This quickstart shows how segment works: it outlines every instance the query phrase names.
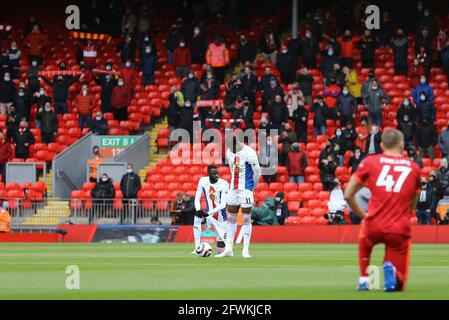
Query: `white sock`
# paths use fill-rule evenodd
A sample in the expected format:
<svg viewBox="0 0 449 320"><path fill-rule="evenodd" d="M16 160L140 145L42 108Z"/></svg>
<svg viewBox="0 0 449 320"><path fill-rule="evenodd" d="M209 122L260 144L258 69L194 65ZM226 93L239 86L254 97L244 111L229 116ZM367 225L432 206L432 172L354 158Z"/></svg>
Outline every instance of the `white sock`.
<svg viewBox="0 0 449 320"><path fill-rule="evenodd" d="M226 246L227 244L227 249L231 250L232 252L233 247L234 239L237 228L237 223L232 223L228 222L228 228Z"/></svg>
<svg viewBox="0 0 449 320"><path fill-rule="evenodd" d="M244 224L242 225L243 239L243 249L245 250L249 250L250 243L252 231L252 225L251 223L249 224Z"/></svg>
<svg viewBox="0 0 449 320"><path fill-rule="evenodd" d="M369 277L360 276L359 281L359 283L369 282Z"/></svg>
<svg viewBox="0 0 449 320"><path fill-rule="evenodd" d="M193 232L194 236L195 246L196 248L201 242L201 235L202 229L201 225L202 223L202 219L198 217L195 216L194 219Z"/></svg>

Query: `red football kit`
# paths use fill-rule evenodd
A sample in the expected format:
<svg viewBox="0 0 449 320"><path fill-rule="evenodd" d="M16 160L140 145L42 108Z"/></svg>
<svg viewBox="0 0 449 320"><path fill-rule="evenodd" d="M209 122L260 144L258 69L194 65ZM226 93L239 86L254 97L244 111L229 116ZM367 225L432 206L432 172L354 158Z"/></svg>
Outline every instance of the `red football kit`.
<svg viewBox="0 0 449 320"><path fill-rule="evenodd" d="M368 214L362 224L359 237L359 262L361 276L366 277L372 250L376 244L384 243L386 247L384 261L389 261L395 266L399 290L403 289L408 275L411 229L410 221L412 204L415 197L420 191L421 170L416 163L401 156L379 154L367 157L362 161L354 175L358 182L365 185L370 190L372 195L368 207Z"/></svg>

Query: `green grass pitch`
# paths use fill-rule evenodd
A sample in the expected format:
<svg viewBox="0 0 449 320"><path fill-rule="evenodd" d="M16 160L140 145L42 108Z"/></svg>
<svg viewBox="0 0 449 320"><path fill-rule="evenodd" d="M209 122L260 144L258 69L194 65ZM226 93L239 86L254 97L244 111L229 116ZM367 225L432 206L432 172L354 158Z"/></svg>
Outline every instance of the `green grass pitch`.
<svg viewBox="0 0 449 320"><path fill-rule="evenodd" d="M235 246L235 257L226 259L200 258L191 255L192 245L186 244L60 244L0 244L0 299L234 299L449 299L449 245L413 245L410 274L407 291L402 293L385 293L381 290L366 292L355 291L358 274L356 245L318 244L253 244L252 249L253 259L244 259L240 257L241 246ZM70 265L77 265L80 271L80 290L66 290L66 268ZM381 266L383 247L377 247L374 252L372 264ZM384 280L381 275L381 289Z"/></svg>

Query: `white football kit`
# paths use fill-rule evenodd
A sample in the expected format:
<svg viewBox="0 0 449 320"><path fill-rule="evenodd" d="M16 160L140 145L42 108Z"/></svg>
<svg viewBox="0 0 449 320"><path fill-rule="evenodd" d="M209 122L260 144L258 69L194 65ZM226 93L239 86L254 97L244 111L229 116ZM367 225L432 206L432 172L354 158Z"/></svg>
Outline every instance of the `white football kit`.
<svg viewBox="0 0 449 320"><path fill-rule="evenodd" d="M254 196L253 191L260 178L260 167L257 152L245 144L239 152L233 153L229 148L226 152L226 156L231 172L231 180L227 200L227 205L239 206L243 208L249 208L253 206L254 200Z"/></svg>

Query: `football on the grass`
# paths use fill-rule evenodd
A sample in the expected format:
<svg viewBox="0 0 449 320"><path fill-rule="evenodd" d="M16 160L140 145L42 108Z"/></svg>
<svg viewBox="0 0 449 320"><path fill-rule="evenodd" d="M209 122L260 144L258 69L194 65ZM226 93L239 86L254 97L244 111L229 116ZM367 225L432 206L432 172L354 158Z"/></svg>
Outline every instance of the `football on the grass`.
<svg viewBox="0 0 449 320"><path fill-rule="evenodd" d="M200 257L208 257L211 255L212 251L212 247L207 243L201 243L196 247L195 251L197 256Z"/></svg>

